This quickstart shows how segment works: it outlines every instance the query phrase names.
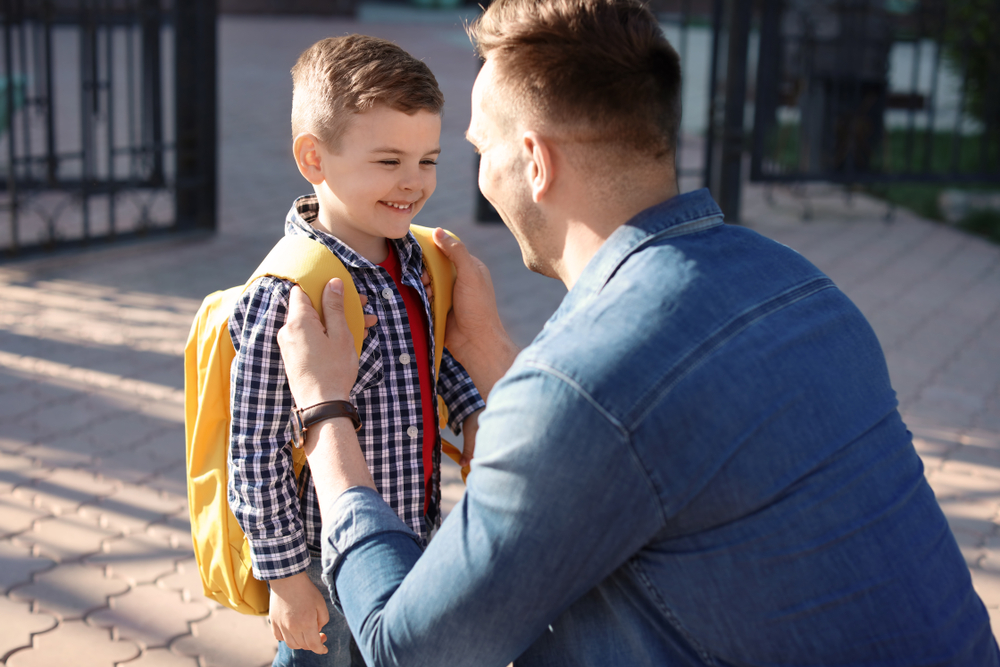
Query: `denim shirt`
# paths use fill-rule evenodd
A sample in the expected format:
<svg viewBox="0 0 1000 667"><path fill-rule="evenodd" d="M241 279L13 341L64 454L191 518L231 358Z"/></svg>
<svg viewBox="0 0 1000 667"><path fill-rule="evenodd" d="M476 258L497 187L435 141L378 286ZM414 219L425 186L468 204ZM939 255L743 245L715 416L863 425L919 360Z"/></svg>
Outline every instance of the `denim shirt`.
<svg viewBox="0 0 1000 667"><path fill-rule="evenodd" d="M724 225L719 209L704 190L679 196L645 211L617 230L599 250L536 340L522 352L488 398L466 494L422 555L414 537L372 490L354 487L339 497L324 535L324 571L370 664L435 665L644 665L969 665L1000 665L989 619L899 415L880 345L864 317L827 277L793 251L743 228Z"/></svg>

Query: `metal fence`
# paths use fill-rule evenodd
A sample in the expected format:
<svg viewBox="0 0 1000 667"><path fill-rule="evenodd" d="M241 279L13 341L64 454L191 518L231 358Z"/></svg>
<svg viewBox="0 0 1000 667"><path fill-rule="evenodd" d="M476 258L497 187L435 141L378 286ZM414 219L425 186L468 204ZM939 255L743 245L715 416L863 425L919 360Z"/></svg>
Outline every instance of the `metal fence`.
<svg viewBox="0 0 1000 667"><path fill-rule="evenodd" d="M1000 53L993 32L1000 23L1000 3L995 0L809 0L766 0L761 18L751 176L754 180L820 180L853 183L897 181L944 182L1000 182Z"/></svg>
<svg viewBox="0 0 1000 667"><path fill-rule="evenodd" d="M993 185L1000 183L1000 86L1000 52L993 32L1000 23L1000 0L716 0L711 105L706 156L706 180L726 211L738 219L740 178L748 154L751 181L780 182L820 181L850 184L909 182Z"/></svg>
<svg viewBox="0 0 1000 667"><path fill-rule="evenodd" d="M16 257L30 252L168 232L214 228L216 214L215 3L209 0L3 0L0 40L0 257Z"/></svg>

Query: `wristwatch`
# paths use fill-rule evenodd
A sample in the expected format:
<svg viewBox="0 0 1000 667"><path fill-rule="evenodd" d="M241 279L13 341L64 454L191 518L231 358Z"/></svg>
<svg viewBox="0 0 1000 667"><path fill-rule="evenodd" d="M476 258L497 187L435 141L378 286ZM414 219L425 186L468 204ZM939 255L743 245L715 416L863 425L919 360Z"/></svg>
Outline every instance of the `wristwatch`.
<svg viewBox="0 0 1000 667"><path fill-rule="evenodd" d="M352 420L356 432L361 429L362 423L356 407L348 401L338 400L319 403L302 409L293 406L290 417L292 432L292 443L294 448L303 448L305 443L305 435L309 427L319 422L338 417L346 417Z"/></svg>

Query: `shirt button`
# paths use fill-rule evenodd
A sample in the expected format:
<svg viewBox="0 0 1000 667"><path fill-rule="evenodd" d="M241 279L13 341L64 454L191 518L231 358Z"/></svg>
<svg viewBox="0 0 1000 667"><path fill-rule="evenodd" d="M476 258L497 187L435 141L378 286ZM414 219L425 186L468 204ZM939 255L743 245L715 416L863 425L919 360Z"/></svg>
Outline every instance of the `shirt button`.
<svg viewBox="0 0 1000 667"><path fill-rule="evenodd" d="M407 435L412 438L416 438L419 433L418 427L410 425L407 430Z"/></svg>
<svg viewBox="0 0 1000 667"><path fill-rule="evenodd" d="M411 360L410 354L406 353L401 353L398 358L400 364L405 365L409 364Z"/></svg>
<svg viewBox="0 0 1000 667"><path fill-rule="evenodd" d="M387 288L385 288L381 293L384 299L388 300L392 298L393 297L393 293L391 289Z"/></svg>

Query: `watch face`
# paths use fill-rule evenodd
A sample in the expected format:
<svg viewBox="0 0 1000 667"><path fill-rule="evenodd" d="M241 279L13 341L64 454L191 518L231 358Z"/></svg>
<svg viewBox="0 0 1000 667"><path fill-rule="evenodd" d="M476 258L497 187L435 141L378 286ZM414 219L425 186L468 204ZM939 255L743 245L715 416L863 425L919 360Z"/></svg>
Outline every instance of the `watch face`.
<svg viewBox="0 0 1000 667"><path fill-rule="evenodd" d="M301 415L297 409L293 407L291 411L291 417L292 443L294 448L300 448L304 446L303 437L304 426L302 420Z"/></svg>

